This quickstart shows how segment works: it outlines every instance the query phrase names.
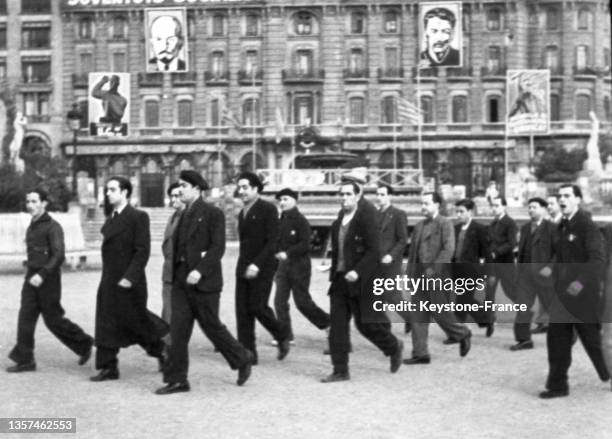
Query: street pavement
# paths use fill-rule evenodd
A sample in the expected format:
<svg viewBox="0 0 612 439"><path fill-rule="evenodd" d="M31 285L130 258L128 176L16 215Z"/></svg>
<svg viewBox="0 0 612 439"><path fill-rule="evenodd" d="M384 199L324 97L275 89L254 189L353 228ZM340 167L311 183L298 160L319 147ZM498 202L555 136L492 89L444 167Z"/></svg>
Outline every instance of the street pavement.
<svg viewBox="0 0 612 439"><path fill-rule="evenodd" d="M320 384L319 379L331 372L330 359L321 353L326 346L325 334L308 323L292 306L292 312L296 345L283 362L276 361L276 349L268 344L272 338L261 326L257 326L259 362L245 387L235 386L236 376L196 326L192 337L190 353L190 372L191 392L166 396L156 396L152 392L162 384L156 360L146 356L138 346L120 351L121 380L94 384L87 379L94 374L93 361L82 367L77 366L77 357L49 333L40 319L36 336L36 358L38 369L35 373L9 374L0 371L0 383L3 402L0 417L71 417L77 419L77 434L55 434L51 437L116 438L175 438L191 437L246 438L490 438L524 437L543 438L595 438L612 437L612 394L609 383L599 381L580 343L576 344L570 373L571 393L569 398L541 401L536 394L543 389L547 371L545 335L534 335L536 347L532 351L511 352L507 349L513 342L511 324L498 324L494 336L486 339L483 330L471 324L474 335L470 355L459 358L457 345L443 346L444 333L435 325L431 325L430 335L431 365L403 366L396 375L389 373L389 361L352 327L351 382ZM100 275L94 260L94 269L78 271L65 270L63 278L63 305L69 318L93 335L96 291ZM0 349L3 368L12 364L6 357L15 340L22 275L14 270L0 274ZM235 333L233 293L237 249L230 245L224 259L225 290L222 295L221 315L231 332ZM160 273L162 260L156 245L147 269L149 288L149 308L157 314L161 311ZM316 302L328 310L327 275L314 268L312 294ZM403 325L394 325L393 330L405 342L405 356L410 355L411 337L402 335Z"/></svg>

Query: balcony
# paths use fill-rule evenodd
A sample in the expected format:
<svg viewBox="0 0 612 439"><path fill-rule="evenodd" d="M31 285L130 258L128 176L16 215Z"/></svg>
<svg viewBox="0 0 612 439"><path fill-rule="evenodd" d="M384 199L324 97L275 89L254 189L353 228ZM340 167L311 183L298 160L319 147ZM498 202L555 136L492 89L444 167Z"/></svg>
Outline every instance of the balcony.
<svg viewBox="0 0 612 439"><path fill-rule="evenodd" d="M311 70L282 69L282 79L284 83L322 83L325 77L325 69Z"/></svg>
<svg viewBox="0 0 612 439"><path fill-rule="evenodd" d="M437 67L423 68L413 67L412 71L413 81L417 81L417 76L420 81L436 81L438 76L438 71Z"/></svg>
<svg viewBox="0 0 612 439"><path fill-rule="evenodd" d="M467 67L449 67L446 69L447 81L459 81L472 80L473 75L473 71L472 67Z"/></svg>
<svg viewBox="0 0 612 439"><path fill-rule="evenodd" d="M482 66L481 69L481 77L483 81L487 81L491 80L496 81L501 80L505 80L506 76L506 67L504 66L493 67L487 66Z"/></svg>
<svg viewBox="0 0 612 439"><path fill-rule="evenodd" d="M27 117L28 123L49 123L50 121L50 116L48 115L28 115Z"/></svg>
<svg viewBox="0 0 612 439"><path fill-rule="evenodd" d="M87 88L88 86L88 73L73 73L72 76L72 82L73 88Z"/></svg>
<svg viewBox="0 0 612 439"><path fill-rule="evenodd" d="M192 71L186 72L173 72L171 77L173 86L196 86L196 72Z"/></svg>
<svg viewBox="0 0 612 439"><path fill-rule="evenodd" d="M345 82L367 82L370 75L369 69L360 68L358 69L345 68L343 71L343 75Z"/></svg>
<svg viewBox="0 0 612 439"><path fill-rule="evenodd" d="M541 66L540 69L545 70L549 70L551 78L555 77L559 77L563 76L564 71L562 66Z"/></svg>
<svg viewBox="0 0 612 439"><path fill-rule="evenodd" d="M254 71L238 70L238 81L240 85L261 85L263 78L263 72L261 69L257 69L253 72Z"/></svg>
<svg viewBox="0 0 612 439"><path fill-rule="evenodd" d="M206 71L204 74L204 80L206 85L228 85L229 83L230 76L229 72L225 71Z"/></svg>
<svg viewBox="0 0 612 439"><path fill-rule="evenodd" d="M24 75L22 78L22 83L25 84L48 84L51 82L51 78L47 75Z"/></svg>
<svg viewBox="0 0 612 439"><path fill-rule="evenodd" d="M163 72L139 72L138 75L138 82L139 86L144 87L161 87L163 83Z"/></svg>
<svg viewBox="0 0 612 439"><path fill-rule="evenodd" d="M404 75L404 69L400 67L401 68L378 68L377 72L378 74L378 78L379 82L402 82Z"/></svg>
<svg viewBox="0 0 612 439"><path fill-rule="evenodd" d="M599 71L595 67L589 66L573 66L573 76L577 79L595 79L599 75Z"/></svg>

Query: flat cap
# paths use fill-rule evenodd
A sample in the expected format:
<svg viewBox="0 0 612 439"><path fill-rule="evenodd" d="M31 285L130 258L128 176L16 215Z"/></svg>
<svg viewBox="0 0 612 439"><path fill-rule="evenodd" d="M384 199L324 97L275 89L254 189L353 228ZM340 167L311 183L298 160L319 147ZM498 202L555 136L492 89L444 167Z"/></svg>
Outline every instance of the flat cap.
<svg viewBox="0 0 612 439"><path fill-rule="evenodd" d="M283 196L288 196L293 198L298 201L298 193L295 191L289 188L284 188L277 193L275 197L278 201Z"/></svg>

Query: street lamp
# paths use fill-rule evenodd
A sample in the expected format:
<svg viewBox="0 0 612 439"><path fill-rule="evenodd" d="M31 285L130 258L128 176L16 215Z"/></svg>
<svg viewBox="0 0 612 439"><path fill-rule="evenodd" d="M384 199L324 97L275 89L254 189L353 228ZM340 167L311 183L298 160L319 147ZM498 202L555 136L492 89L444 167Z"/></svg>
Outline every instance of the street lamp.
<svg viewBox="0 0 612 439"><path fill-rule="evenodd" d="M77 179L77 142L78 132L81 127L82 113L79 108L79 103L73 103L72 108L67 114L67 121L69 128L73 131L72 154L73 158L72 165L72 191L75 198L78 198Z"/></svg>

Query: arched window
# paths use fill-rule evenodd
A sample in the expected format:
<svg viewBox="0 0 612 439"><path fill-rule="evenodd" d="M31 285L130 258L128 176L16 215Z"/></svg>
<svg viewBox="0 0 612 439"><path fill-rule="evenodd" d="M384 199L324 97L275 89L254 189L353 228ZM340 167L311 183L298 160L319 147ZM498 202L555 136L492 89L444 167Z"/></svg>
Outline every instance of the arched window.
<svg viewBox="0 0 612 439"><path fill-rule="evenodd" d="M365 101L363 97L351 97L349 100L349 124L354 125L360 125L365 123Z"/></svg>
<svg viewBox="0 0 612 439"><path fill-rule="evenodd" d="M251 152L249 152L242 156L240 163L241 172L248 171L253 171L256 169L260 169L265 168L265 162L263 158L260 154L256 154L256 159L255 161L256 165L254 170L253 165L253 156Z"/></svg>
<svg viewBox="0 0 612 439"><path fill-rule="evenodd" d="M457 95L452 97L452 113L451 115L452 123L467 123L468 119L467 118L467 96L463 95Z"/></svg>
<svg viewBox="0 0 612 439"><path fill-rule="evenodd" d="M591 11L587 8L582 8L578 11L577 22L577 26L578 30L590 30L592 27L592 15Z"/></svg>
<svg viewBox="0 0 612 439"><path fill-rule="evenodd" d="M576 120L589 120L589 112L592 111L592 107L591 96L586 94L578 94L576 97Z"/></svg>
<svg viewBox="0 0 612 439"><path fill-rule="evenodd" d="M383 18L383 28L384 32L389 33L399 33L399 14L394 10L389 10L384 13Z"/></svg>
<svg viewBox="0 0 612 439"><path fill-rule="evenodd" d="M315 33L314 28L314 18L312 14L306 11L302 11L294 15L293 23L294 27L294 33L298 35L311 35Z"/></svg>
<svg viewBox="0 0 612 439"><path fill-rule="evenodd" d="M501 28L501 11L497 8L492 8L487 11L487 29L491 31L499 31Z"/></svg>

